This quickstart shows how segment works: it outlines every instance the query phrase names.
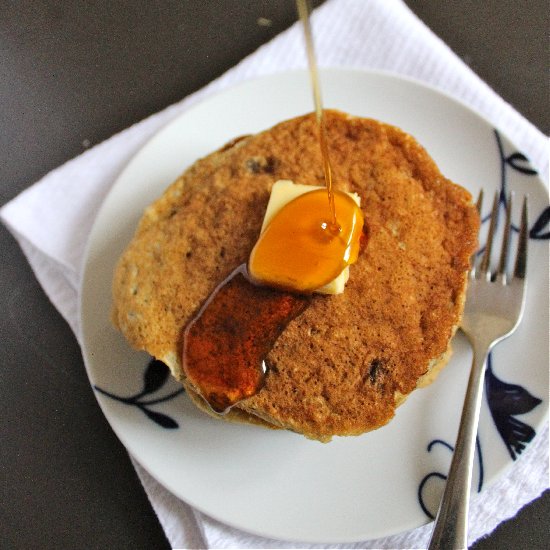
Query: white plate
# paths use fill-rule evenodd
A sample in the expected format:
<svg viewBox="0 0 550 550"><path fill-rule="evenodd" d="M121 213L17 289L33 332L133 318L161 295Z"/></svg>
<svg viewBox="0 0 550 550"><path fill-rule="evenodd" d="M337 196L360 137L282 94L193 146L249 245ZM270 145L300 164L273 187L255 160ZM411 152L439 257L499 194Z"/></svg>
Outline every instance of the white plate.
<svg viewBox="0 0 550 550"><path fill-rule="evenodd" d="M162 484L174 494L214 518L256 534L279 539L328 543L357 541L397 533L428 522L426 511L434 511L452 455L448 447L455 440L471 357L469 346L460 334L454 340L454 358L431 387L414 392L387 427L359 437L336 438L326 446L289 432L280 432L216 421L197 411L184 394L169 398L179 387L152 368L148 369L148 393L137 399L143 408L96 391L105 416L129 452ZM132 351L110 324L110 286L114 264L132 235L143 209L191 163L237 136L262 130L282 120L310 111L312 103L307 74L300 72L273 76L245 83L204 101L159 132L133 159L115 183L100 212L91 235L86 264L81 306L84 358L92 385L115 396L128 397L142 392L148 357ZM325 106L395 124L416 137L427 149L445 174L477 194L482 185L489 194L505 182L507 188L530 197L531 228L549 204L546 189L508 140L496 134L489 123L463 105L423 85L386 74L331 70L321 74ZM498 346L493 355L490 379L494 421L485 399L479 431L481 458L476 461L475 484L485 487L514 461L498 429L539 430L548 410L548 242L530 239L529 286L525 319L514 336ZM495 377L520 388L499 385ZM178 424L178 429L163 428L160 424ZM548 231L546 223L534 233Z"/></svg>

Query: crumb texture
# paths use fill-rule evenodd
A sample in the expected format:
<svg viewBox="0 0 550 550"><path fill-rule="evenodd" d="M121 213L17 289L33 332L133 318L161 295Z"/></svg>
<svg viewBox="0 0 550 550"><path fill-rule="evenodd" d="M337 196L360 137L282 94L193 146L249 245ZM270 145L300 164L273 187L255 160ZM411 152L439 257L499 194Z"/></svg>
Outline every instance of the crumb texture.
<svg viewBox="0 0 550 550"><path fill-rule="evenodd" d="M356 263L350 267L350 277L344 295L313 297L310 307L288 325L267 357L269 372L263 390L239 404L232 419L251 419L289 429L323 441L335 435L354 435L380 427L392 419L397 405L447 352L449 342L461 317L469 258L475 248L479 219L468 192L444 177L422 146L402 130L373 120L351 117L337 111L327 111L326 124L335 184L341 190L359 194L369 238ZM238 266L246 261L258 237L272 184L280 178L311 185L324 185L315 116L308 115L283 122L266 132L238 139L194 164L146 210L133 239L117 265L113 285L113 321L133 346L167 362L175 377L185 382L180 362L182 330L216 286Z"/></svg>

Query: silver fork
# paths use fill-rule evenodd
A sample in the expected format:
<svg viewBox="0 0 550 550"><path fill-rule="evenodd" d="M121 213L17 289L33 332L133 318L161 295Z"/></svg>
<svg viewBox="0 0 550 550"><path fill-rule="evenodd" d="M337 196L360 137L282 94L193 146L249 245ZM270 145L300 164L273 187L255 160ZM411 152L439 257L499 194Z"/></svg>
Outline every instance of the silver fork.
<svg viewBox="0 0 550 550"><path fill-rule="evenodd" d="M498 269L491 271L491 254L498 223L499 197L497 192L494 200L486 246L480 265L476 265L474 256L470 273L461 328L468 338L473 349L473 360L458 433L449 473L429 545L429 550L465 549L467 545L468 510L474 453L482 394L486 359L493 346L513 333L520 323L523 313L525 300L528 232L527 211L527 197L524 198L518 245L513 276L508 275L507 267L509 252L511 225L511 195L507 200L505 225ZM483 191L479 197L477 205L480 213L483 199Z"/></svg>

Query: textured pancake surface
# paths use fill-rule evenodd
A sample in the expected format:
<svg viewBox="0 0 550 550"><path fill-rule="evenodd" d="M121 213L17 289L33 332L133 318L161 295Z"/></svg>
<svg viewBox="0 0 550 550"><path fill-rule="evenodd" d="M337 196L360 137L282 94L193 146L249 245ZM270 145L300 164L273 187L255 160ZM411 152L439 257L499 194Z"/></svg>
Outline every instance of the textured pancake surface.
<svg viewBox="0 0 550 550"><path fill-rule="evenodd" d="M315 295L308 309L288 325L267 357L268 372L264 388L226 415L227 420L247 419L293 430L315 439L328 440L334 435L354 435L383 426L394 416L396 406L448 356L450 340L459 323L463 305L469 258L475 248L479 219L468 192L444 177L426 151L409 135L399 129L373 120L353 117L337 111L326 111L326 127L336 188L360 195L369 240L351 271L344 294L332 296ZM308 115L283 122L260 134L240 138L195 163L146 210L133 239L117 265L113 285L113 321L132 345L164 361L197 401L201 399L186 380L181 365L182 331L216 286L239 265L246 262L257 239L272 184L280 178L311 185L324 185L315 116Z"/></svg>

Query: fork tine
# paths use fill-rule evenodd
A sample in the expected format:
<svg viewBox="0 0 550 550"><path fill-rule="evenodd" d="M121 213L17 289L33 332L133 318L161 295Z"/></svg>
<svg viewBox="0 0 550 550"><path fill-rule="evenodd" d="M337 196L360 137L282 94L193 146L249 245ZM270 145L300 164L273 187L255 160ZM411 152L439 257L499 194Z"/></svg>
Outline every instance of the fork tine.
<svg viewBox="0 0 550 550"><path fill-rule="evenodd" d="M495 194L491 216L489 231L487 238L485 250L481 263L479 271L481 277L484 277L490 280L490 264L494 235L498 221L499 199L499 190Z"/></svg>
<svg viewBox="0 0 550 550"><path fill-rule="evenodd" d="M496 279L498 281L503 283L501 284L506 284L508 279L506 271L508 262L511 227L511 221L512 201L513 195L511 192L508 196L506 204L506 215L504 232L501 251L500 259Z"/></svg>
<svg viewBox="0 0 550 550"><path fill-rule="evenodd" d="M526 274L527 260L528 234L528 205L527 196L525 196L523 204L519 237L517 253L514 271L514 277L525 279Z"/></svg>
<svg viewBox="0 0 550 550"><path fill-rule="evenodd" d="M482 207L484 195L484 191L482 188L479 193L476 205L477 210L479 215L481 216Z"/></svg>
<svg viewBox="0 0 550 550"><path fill-rule="evenodd" d="M474 251L470 258L470 267L469 278L471 279L475 278L476 274L477 264L477 251ZM484 191L482 187L479 193L478 198L476 203L476 207L478 214L481 220L482 207L484 195Z"/></svg>

